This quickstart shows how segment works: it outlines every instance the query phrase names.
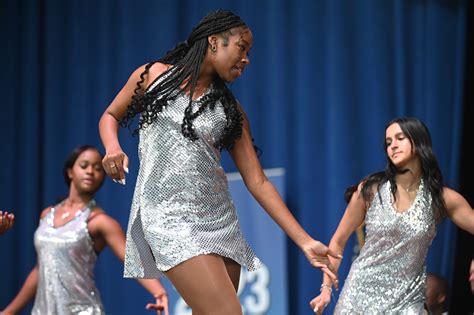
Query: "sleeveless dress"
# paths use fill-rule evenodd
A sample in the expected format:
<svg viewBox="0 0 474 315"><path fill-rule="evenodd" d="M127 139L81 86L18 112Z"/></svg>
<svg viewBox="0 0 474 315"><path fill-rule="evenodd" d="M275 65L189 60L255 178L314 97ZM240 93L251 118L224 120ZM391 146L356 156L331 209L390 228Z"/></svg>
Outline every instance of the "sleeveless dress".
<svg viewBox="0 0 474 315"><path fill-rule="evenodd" d="M67 314L90 315L96 315L105 314L98 291L95 284L93 271L97 257L87 227L87 223L91 209L96 204L92 200L84 209L78 210L74 218L62 226L54 227L53 221L55 211L55 207L42 219L34 235L34 244L37 252L38 264L38 285L32 315L63 315Z"/></svg>
<svg viewBox="0 0 474 315"><path fill-rule="evenodd" d="M226 176L220 162L220 152L213 145L221 136L226 126L226 119L222 104L218 102L214 108L207 108L192 122L198 138L195 142L183 136L181 127L185 109L189 103L189 97L182 92L176 92L175 98L171 99L155 121L140 131L139 150L140 166L133 198L127 231L124 277L143 278L159 278L165 272L178 264L198 255L214 253L231 259L253 271L260 266L260 262L242 235L236 211L228 189ZM197 110L203 96L193 102L193 113ZM212 92L212 85L205 93ZM151 90L159 81L150 87Z"/></svg>
<svg viewBox="0 0 474 315"><path fill-rule="evenodd" d="M366 241L359 255L352 264L335 309L334 314L423 314L424 308L426 279L425 262L428 250L436 233L436 226L431 207L431 196L425 189L422 179L414 201L410 208L404 212L397 212L393 205L393 198L388 181L381 186L380 191L376 193L366 215Z"/></svg>

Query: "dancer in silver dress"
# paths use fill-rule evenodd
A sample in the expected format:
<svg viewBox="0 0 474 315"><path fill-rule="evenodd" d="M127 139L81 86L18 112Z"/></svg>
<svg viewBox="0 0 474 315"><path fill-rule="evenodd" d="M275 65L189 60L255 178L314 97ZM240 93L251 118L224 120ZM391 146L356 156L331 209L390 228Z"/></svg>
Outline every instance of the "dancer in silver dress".
<svg viewBox="0 0 474 315"><path fill-rule="evenodd" d="M474 212L466 200L457 192L444 186L441 172L433 152L429 131L423 123L415 118L398 118L389 123L385 131L385 145L388 163L385 171L369 175L358 185L348 189L345 196L349 203L344 215L328 247L341 254L348 239L357 227L365 220L366 232L365 245L352 265L335 309L335 314L424 314L425 289L426 285L425 261L427 253L436 232L436 224L440 222L447 216L459 227L474 234ZM320 294L310 302L311 307L320 315L331 299L331 280L325 275ZM339 268L339 263L334 261L335 268Z"/></svg>
<svg viewBox="0 0 474 315"><path fill-rule="evenodd" d="M1 314L17 314L31 299L35 298L32 314L63 315L69 314L94 315L105 314L98 290L95 285L94 276L94 269L98 253L108 245L119 259L123 261L125 249L125 236L118 222L109 216L95 204L93 197L102 184L104 177L104 173L101 163L102 157L96 148L91 146L82 146L73 151L66 161L64 169L64 176L69 188L69 194L67 198L55 206L46 208L42 213L40 223L34 235L34 242L38 257L37 264L30 273L19 293ZM146 308L168 314L168 309L166 291L158 279L139 281L156 299L156 303L148 304Z"/></svg>
<svg viewBox="0 0 474 315"><path fill-rule="evenodd" d="M114 180L124 184L128 165L128 158L120 147L117 134L119 125L127 126L136 115L141 115L137 131L140 136L139 150L140 166L129 220L125 266L125 277L154 278L164 274L168 277L195 314L241 314L242 310L236 294L241 265L253 270L259 267L260 262L242 235L235 209L228 190L226 177L220 163L221 150L227 149L232 156L249 190L269 214L297 244L303 251L313 266L320 268L336 282L328 257L331 253L328 248L308 235L292 216L274 187L264 175L254 150L248 121L242 108L226 85L238 78L249 63L249 53L253 40L251 31L239 17L228 11L219 11L208 14L193 30L186 41L179 44L160 60L143 66L136 70L102 116L99 127L106 154L103 164L106 171Z"/></svg>

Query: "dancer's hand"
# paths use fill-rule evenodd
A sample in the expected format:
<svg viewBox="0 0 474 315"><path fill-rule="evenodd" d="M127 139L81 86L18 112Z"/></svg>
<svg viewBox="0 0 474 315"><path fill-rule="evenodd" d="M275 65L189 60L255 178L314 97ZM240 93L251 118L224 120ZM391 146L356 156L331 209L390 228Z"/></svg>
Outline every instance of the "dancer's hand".
<svg viewBox="0 0 474 315"><path fill-rule="evenodd" d="M163 293L155 295L156 303L150 303L146 305L146 309L149 310L155 310L157 313L157 315L169 315L169 311L168 296L166 292L163 292Z"/></svg>
<svg viewBox="0 0 474 315"><path fill-rule="evenodd" d="M312 266L319 268L330 277L335 287L338 288L338 281L337 276L334 271L333 267L330 262L329 257L330 256L336 259L340 259L343 257L334 252L329 248L320 242L313 239L305 244L302 249L306 257Z"/></svg>
<svg viewBox="0 0 474 315"><path fill-rule="evenodd" d="M10 215L8 212L4 212L0 211L0 235L4 233L12 227L14 223L14 215L10 213Z"/></svg>
<svg viewBox="0 0 474 315"><path fill-rule="evenodd" d="M125 185L125 173L128 173L128 165L129 161L128 157L120 148L111 152L107 152L102 161L102 164L106 174L110 176L115 182Z"/></svg>
<svg viewBox="0 0 474 315"><path fill-rule="evenodd" d="M331 300L331 289L325 286L323 287L322 287L320 295L319 295L312 300L311 299L310 305L312 309L317 315L321 315Z"/></svg>

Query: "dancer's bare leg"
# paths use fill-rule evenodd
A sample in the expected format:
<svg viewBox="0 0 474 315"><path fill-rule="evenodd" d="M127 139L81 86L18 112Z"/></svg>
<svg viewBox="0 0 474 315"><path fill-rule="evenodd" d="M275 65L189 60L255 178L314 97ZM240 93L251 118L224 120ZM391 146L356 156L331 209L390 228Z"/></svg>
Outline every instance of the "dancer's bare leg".
<svg viewBox="0 0 474 315"><path fill-rule="evenodd" d="M225 257L223 257L227 272L232 282L236 292L238 291L241 269L241 265L229 258Z"/></svg>
<svg viewBox="0 0 474 315"><path fill-rule="evenodd" d="M242 311L240 303L237 296L234 282L236 276L234 264L228 263L232 276L229 275L227 267L223 257L213 254L194 257L180 264L166 272L166 275L173 284L184 300L193 310L193 315L242 315ZM238 287L238 276L236 283Z"/></svg>

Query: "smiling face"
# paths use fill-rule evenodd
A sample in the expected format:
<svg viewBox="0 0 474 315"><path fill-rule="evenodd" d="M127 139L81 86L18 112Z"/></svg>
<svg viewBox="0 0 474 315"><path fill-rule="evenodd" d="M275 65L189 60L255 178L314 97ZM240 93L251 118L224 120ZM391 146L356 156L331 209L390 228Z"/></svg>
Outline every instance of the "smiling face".
<svg viewBox="0 0 474 315"><path fill-rule="evenodd" d="M78 156L71 169L68 169L68 175L71 181L71 186L81 193L87 193L94 194L100 187L104 179L104 172L100 155L95 149L87 149Z"/></svg>
<svg viewBox="0 0 474 315"><path fill-rule="evenodd" d="M209 45L208 46L208 55L212 68L223 81L228 82L232 82L241 75L245 68L250 63L249 56L249 50L251 49L253 42L253 36L249 28L238 27L217 35L208 36Z"/></svg>
<svg viewBox="0 0 474 315"><path fill-rule="evenodd" d="M386 151L387 155L392 163L398 168L403 168L407 166L416 157L415 150L412 142L404 133L397 122L389 126L386 130L386 136L385 140L386 146Z"/></svg>

